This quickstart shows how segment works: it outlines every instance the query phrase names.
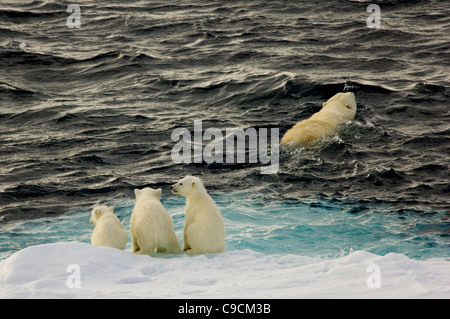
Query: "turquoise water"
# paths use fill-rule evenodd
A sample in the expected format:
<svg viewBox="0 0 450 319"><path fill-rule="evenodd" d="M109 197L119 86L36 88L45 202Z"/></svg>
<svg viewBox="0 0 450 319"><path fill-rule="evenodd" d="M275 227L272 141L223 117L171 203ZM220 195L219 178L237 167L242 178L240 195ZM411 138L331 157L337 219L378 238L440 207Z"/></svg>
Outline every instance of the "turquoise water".
<svg viewBox="0 0 450 319"><path fill-rule="evenodd" d="M255 194L243 193L213 195L226 220L227 234L227 250L236 250L249 249L268 254L291 254L332 258L339 257L356 250L363 250L380 255L392 252L402 254L415 259L426 259L436 257L450 257L450 222L445 212L425 212L412 209L398 210L387 205L354 203L334 199L320 198L299 201L294 199L282 200L267 199ZM80 210L74 209L60 216L15 222L1 226L0 239L0 261L15 252L32 245L68 241L89 242L93 227L89 222L90 210ZM184 221L184 197L166 196L162 202L173 218L175 231L181 243ZM115 212L128 231L134 200L111 201L106 204L115 206ZM132 245L128 239L127 250Z"/></svg>

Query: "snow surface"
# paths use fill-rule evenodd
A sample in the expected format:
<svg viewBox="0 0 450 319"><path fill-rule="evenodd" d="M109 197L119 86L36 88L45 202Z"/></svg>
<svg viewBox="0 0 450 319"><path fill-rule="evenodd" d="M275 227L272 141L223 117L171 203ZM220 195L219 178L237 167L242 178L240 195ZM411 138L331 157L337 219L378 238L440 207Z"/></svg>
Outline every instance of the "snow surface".
<svg viewBox="0 0 450 319"><path fill-rule="evenodd" d="M331 259L308 257L296 255L269 255L249 250L232 250L219 254L191 256L180 254L171 256L163 255L152 257L133 254L129 251L121 251L113 248L97 247L82 242L64 242L32 246L19 251L0 263L0 298L450 298L450 261L441 257L424 260L414 260L400 254L390 253L383 257L360 250L338 258ZM367 281L375 272L368 272L368 266L378 264L380 272L380 288L368 288ZM66 280L76 273L67 270L71 264L79 265L80 274L80 288L69 288Z"/></svg>

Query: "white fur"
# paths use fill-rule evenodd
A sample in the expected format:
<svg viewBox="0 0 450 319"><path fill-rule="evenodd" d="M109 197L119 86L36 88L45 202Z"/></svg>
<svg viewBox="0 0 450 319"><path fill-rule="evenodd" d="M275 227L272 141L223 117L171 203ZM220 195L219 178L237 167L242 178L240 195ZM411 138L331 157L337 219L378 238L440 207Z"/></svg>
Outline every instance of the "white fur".
<svg viewBox="0 0 450 319"><path fill-rule="evenodd" d="M202 182L198 177L187 176L171 186L172 192L186 197L185 222L183 238L183 250L190 254L217 253L225 251L226 247L225 238L225 223L220 211L211 197L207 192Z"/></svg>
<svg viewBox="0 0 450 319"><path fill-rule="evenodd" d="M311 142L319 138L325 137L333 133L340 123L355 119L356 112L356 103L354 93L350 92L338 93L324 103L320 111L314 114L308 119L299 122L289 130L285 134L281 140L281 143L301 144Z"/></svg>
<svg viewBox="0 0 450 319"><path fill-rule="evenodd" d="M141 190L135 188L136 202L131 217L131 221L130 230L132 242L132 252L140 254L146 254L151 256L159 252L172 254L181 252L180 244L174 231L172 219L160 201L161 192L160 188L156 190L148 187Z"/></svg>
<svg viewBox="0 0 450 319"><path fill-rule="evenodd" d="M117 217L114 213L114 208L105 206L99 206L94 208L91 214L90 221L91 224L95 225L95 228L91 236L91 244L97 246L104 246L111 247L119 249L124 250L127 242L128 236L126 231L121 223Z"/></svg>

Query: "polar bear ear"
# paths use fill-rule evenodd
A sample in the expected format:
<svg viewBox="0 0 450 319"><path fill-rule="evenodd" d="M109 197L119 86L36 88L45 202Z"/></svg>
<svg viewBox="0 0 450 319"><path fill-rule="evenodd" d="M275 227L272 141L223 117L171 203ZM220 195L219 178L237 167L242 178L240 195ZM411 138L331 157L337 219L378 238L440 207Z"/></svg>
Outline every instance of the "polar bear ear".
<svg viewBox="0 0 450 319"><path fill-rule="evenodd" d="M162 193L162 189L160 188L159 187L156 191L156 193L160 199Z"/></svg>
<svg viewBox="0 0 450 319"><path fill-rule="evenodd" d="M137 189L134 190L135 196L137 198L138 198L141 192L141 190Z"/></svg>
<svg viewBox="0 0 450 319"><path fill-rule="evenodd" d="M114 207L110 206L112 207L108 207L108 209L112 214L114 211Z"/></svg>

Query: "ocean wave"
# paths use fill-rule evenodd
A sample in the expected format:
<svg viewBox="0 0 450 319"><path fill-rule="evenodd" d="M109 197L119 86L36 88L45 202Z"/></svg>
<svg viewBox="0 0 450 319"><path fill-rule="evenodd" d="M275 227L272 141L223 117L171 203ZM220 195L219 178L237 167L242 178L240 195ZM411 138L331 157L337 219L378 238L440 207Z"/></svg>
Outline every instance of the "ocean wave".
<svg viewBox="0 0 450 319"><path fill-rule="evenodd" d="M1 63L0 65L4 66L19 65L31 65L35 67L38 66L64 66L74 62L76 59L66 58L59 56L48 54L42 54L34 52L26 51L7 51L5 52L0 52Z"/></svg>
<svg viewBox="0 0 450 319"><path fill-rule="evenodd" d="M43 19L51 17L60 17L65 15L65 8L64 11L42 12L25 11L19 10L14 10L0 9L0 16L2 16L7 19L19 19L17 20L30 18L37 19L35 18Z"/></svg>
<svg viewBox="0 0 450 319"><path fill-rule="evenodd" d="M25 95L30 95L35 93L37 93L31 90L17 87L4 82L0 82L0 94L8 94Z"/></svg>
<svg viewBox="0 0 450 319"><path fill-rule="evenodd" d="M347 1L340 5L290 2L285 4L189 3L177 4L122 2L103 4L87 1L82 6L82 29L69 29L64 25L68 15L65 4L48 1L31 1L20 6L12 1L4 3L0 14L6 19L0 30L6 36L0 48L0 112L1 126L0 163L5 174L0 178L9 195L24 199L34 190L20 185L41 185L58 199L51 182L74 195L77 203L94 202L98 196L117 196L131 185L166 183L173 176L200 174L211 180L218 180L213 190L226 191L233 184L271 196L274 188L287 197L305 198L321 193L331 197L335 194L362 199L398 201L398 205L423 206L448 209L450 203L444 195L446 172L439 169L447 160L448 128L446 124L449 89L443 67L446 44L442 35L448 20L441 2L419 2L387 5L394 18L385 17L381 30L369 29L365 24L367 4ZM192 131L193 120L204 120L204 129L216 127L223 131L230 127L279 128L281 134L297 122L319 111L323 102L340 91L354 91L358 106L355 121L345 124L329 139L320 142L315 148L282 150L278 175L260 176L258 163L189 163L180 166L171 161L170 152L174 144L170 137L175 128L185 127ZM50 195L38 203L24 200L22 212L8 200L6 211L21 217L45 214L48 200L55 204ZM93 183L95 179L106 184L104 189ZM100 192L89 193L91 186Z"/></svg>
<svg viewBox="0 0 450 319"><path fill-rule="evenodd" d="M446 97L450 97L450 86L439 85L421 82L420 82L415 85L414 89L419 93L426 93L424 94L433 93L437 93L442 95Z"/></svg>

